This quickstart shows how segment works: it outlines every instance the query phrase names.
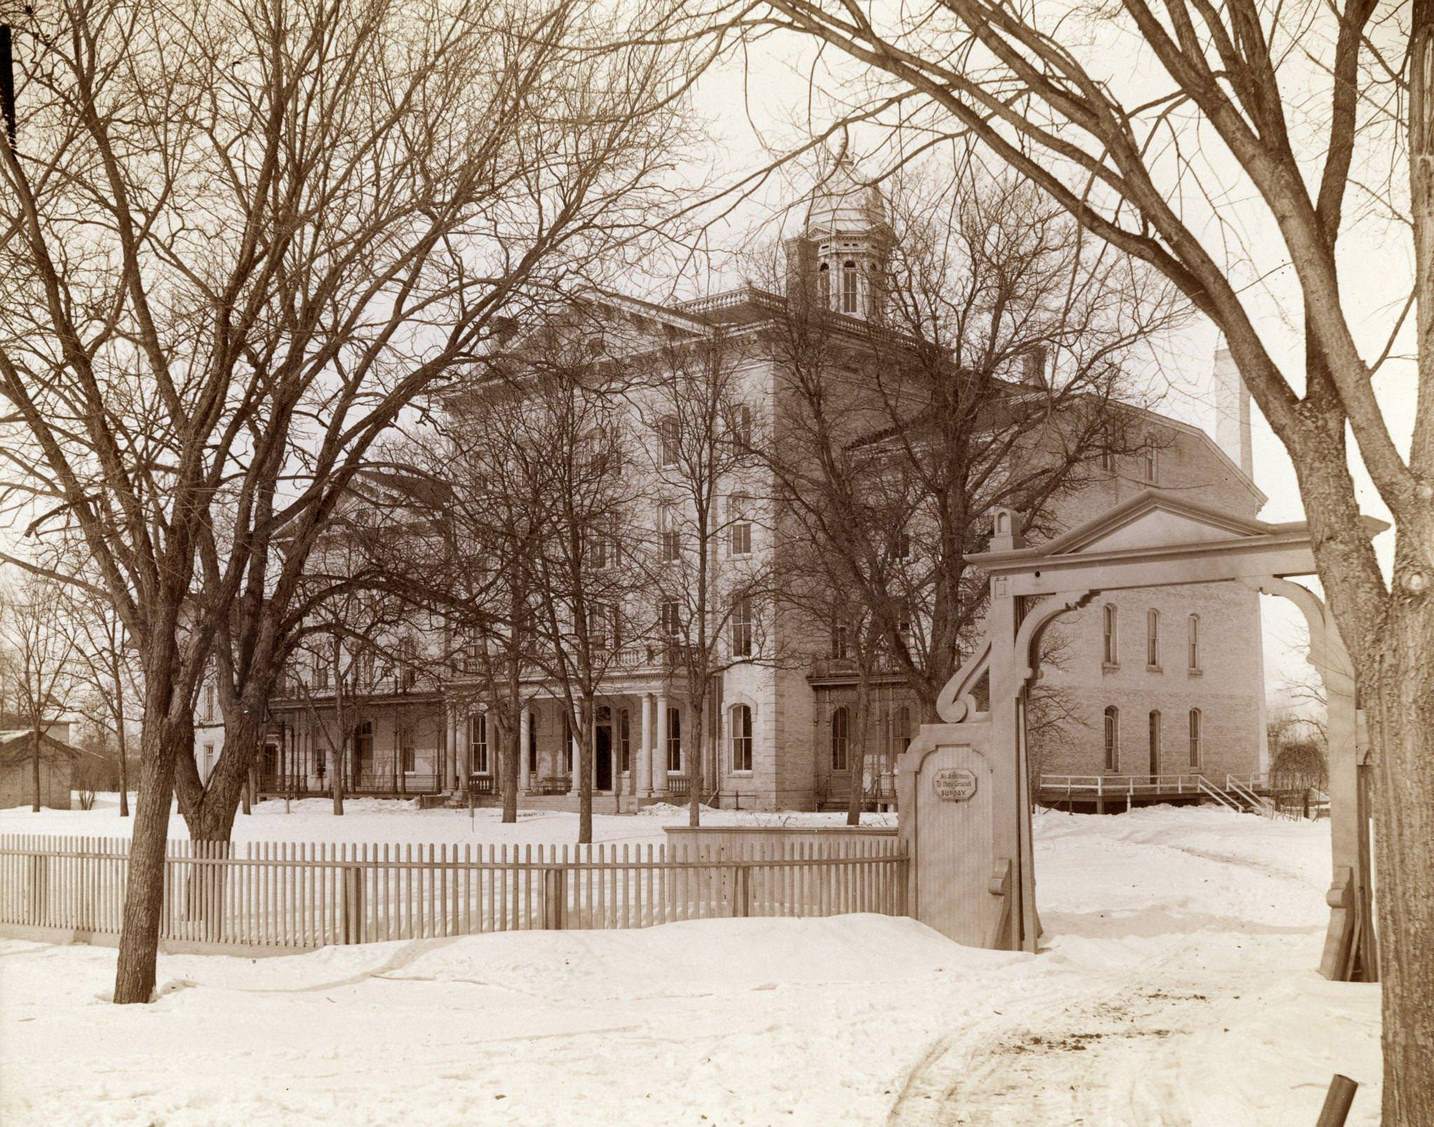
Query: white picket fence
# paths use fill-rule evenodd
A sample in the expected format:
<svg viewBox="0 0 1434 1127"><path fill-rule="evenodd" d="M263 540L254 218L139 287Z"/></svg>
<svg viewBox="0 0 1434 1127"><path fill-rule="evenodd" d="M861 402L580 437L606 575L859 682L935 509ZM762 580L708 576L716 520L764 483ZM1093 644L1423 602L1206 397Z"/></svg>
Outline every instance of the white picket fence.
<svg viewBox="0 0 1434 1127"><path fill-rule="evenodd" d="M739 847L704 845L487 846L305 843L167 843L160 938L171 948L306 950L328 945L527 929L641 927L681 920L736 916L824 916L850 912L906 914L907 857L902 844L895 838L827 842L777 841ZM0 931L50 930L94 942L114 942L121 929L129 840L0 834Z"/></svg>

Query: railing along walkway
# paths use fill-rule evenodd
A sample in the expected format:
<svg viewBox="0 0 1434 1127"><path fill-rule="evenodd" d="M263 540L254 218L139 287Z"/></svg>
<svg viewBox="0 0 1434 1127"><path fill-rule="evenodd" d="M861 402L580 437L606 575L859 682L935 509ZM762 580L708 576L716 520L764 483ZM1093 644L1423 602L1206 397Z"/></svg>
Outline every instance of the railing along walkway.
<svg viewBox="0 0 1434 1127"><path fill-rule="evenodd" d="M641 927L681 920L738 916L823 916L851 912L906 914L907 855L898 839L843 842L778 842L738 847L668 845L516 846L296 843L167 843L160 938L172 947L303 950L322 946L524 929ZM129 840L5 835L0 836L0 930L46 929L97 942L114 941L120 934Z"/></svg>

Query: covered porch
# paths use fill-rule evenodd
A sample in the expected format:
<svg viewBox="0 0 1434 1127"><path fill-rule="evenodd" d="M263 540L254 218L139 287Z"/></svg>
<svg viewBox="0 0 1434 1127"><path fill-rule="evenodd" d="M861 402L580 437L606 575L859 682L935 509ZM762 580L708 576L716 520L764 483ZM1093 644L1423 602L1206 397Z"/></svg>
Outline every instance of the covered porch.
<svg viewBox="0 0 1434 1127"><path fill-rule="evenodd" d="M635 686L601 694L596 701L591 743L592 794L615 800L611 808L623 812L661 801L685 801L688 795L687 752L693 741L687 738L688 710L666 686ZM520 713L518 781L519 802L532 808L578 809L580 732L574 729L564 700L542 690L531 696ZM498 732L481 703L471 710L450 708L448 743L457 750L444 789L453 795L471 796L476 805L497 805L500 801Z"/></svg>

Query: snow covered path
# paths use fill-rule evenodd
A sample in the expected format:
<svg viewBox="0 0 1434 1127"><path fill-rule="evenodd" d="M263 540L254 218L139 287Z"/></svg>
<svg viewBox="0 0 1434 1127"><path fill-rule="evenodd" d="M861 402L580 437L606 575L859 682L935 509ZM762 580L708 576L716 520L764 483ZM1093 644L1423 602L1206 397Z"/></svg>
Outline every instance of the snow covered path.
<svg viewBox="0 0 1434 1127"><path fill-rule="evenodd" d="M1159 809L1105 818L1048 814L1037 818L1039 901L1050 943L1037 957L959 948L912 921L863 915L831 919L702 921L629 932L518 933L340 948L287 958L163 957L160 999L148 1008L108 1006L113 951L0 941L0 1118L8 1124L432 1123L797 1124L1312 1124L1333 1071L1361 1081L1351 1123L1378 1122L1378 987L1327 983L1316 974L1328 869L1328 826L1276 824L1214 810ZM660 834L661 818L603 819L598 834L650 835ZM434 812L393 820L396 833L446 841ZM478 836L567 831L567 824L547 817Z"/></svg>

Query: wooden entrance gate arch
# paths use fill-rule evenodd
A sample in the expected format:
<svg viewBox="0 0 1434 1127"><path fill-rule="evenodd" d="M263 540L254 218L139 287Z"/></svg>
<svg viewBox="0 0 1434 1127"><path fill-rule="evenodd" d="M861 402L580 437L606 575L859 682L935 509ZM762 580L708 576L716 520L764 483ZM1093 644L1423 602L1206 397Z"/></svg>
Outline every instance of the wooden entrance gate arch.
<svg viewBox="0 0 1434 1127"><path fill-rule="evenodd" d="M1377 980L1377 951L1371 906L1367 750L1360 739L1352 663L1332 618L1320 598L1290 578L1316 571L1306 523L1271 524L1233 515L1164 491L1147 490L1047 544L1028 548L1020 537L1020 514L998 509L991 548L971 560L988 572L991 593L984 641L937 697L938 723L925 725L897 765L899 829L913 857L909 902L913 915L960 942L1001 949L1034 951L1040 931L1036 908L1024 708L1035 671L1041 633L1060 616L1111 590L1232 582L1294 601L1309 623L1310 659L1324 681L1327 697L1333 876L1327 899L1331 912L1320 969L1327 978ZM977 690L985 678L989 709L978 708ZM1370 536L1388 526L1365 517Z"/></svg>

